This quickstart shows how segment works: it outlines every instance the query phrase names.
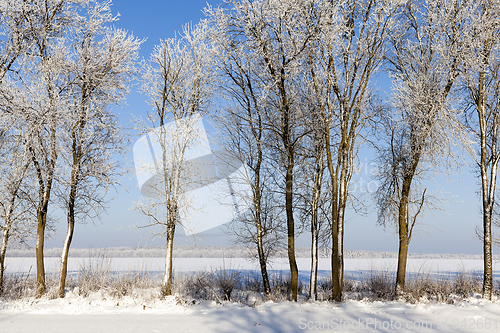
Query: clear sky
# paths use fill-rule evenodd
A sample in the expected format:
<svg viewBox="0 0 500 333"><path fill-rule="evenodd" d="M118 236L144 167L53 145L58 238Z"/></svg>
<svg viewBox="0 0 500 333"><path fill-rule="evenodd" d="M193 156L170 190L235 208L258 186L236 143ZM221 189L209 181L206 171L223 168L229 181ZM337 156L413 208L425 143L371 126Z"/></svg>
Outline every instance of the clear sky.
<svg viewBox="0 0 500 333"><path fill-rule="evenodd" d="M433 193L443 199L443 210L427 213L421 218L417 232L410 245L410 252L423 253L451 253L480 254L482 250L481 242L475 237L475 228L481 224L480 203L477 193L479 185L475 177L470 171L470 159L462 152L466 164L462 169L447 176L440 175L424 185L429 188L428 193ZM151 229L138 229L134 226L141 225L142 217L130 208L141 197L133 171L132 172L121 180L123 188L118 188L113 201L109 203L109 209L96 224L76 225L73 247L77 247L138 246L164 245L165 241L161 237L151 238ZM180 31L185 23L197 23L203 16L202 10L207 2L200 0L173 1L145 0L140 1L124 0L115 0L112 7L114 13L120 13L120 18L116 26L127 30L137 37L147 39L142 46L141 56L146 59L160 39L174 37L176 31ZM398 245L398 237L394 226L381 227L377 226L373 203L369 194L363 194L361 198L366 199L368 214L362 216L350 210L345 228L345 248L354 250L397 251ZM122 108L115 108L123 126L130 126L131 115L139 116L145 114L149 107L145 101L145 97L137 92L135 87ZM196 238L196 243L202 245L230 245L231 240L222 227L199 234ZM365 186L370 182L370 153L366 152L360 156L361 170L353 179L358 188ZM56 231L46 243L46 247L62 247L66 226L65 217L59 218L54 214ZM306 233L298 238L298 246L310 246L310 235ZM178 235L175 242L179 244L193 243L193 239ZM128 154L129 167L133 170L131 149L135 139L131 138L130 150ZM380 89L389 91L385 80L380 77ZM217 1L209 1L211 5L216 5ZM359 188L355 193L362 194Z"/></svg>

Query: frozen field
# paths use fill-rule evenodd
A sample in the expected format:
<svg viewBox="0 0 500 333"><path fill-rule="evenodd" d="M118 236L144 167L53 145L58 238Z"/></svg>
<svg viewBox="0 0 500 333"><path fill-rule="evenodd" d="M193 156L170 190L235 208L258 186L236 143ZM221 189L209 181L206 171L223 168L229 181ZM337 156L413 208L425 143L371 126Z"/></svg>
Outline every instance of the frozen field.
<svg viewBox="0 0 500 333"><path fill-rule="evenodd" d="M431 273L443 275L455 274L459 272L480 273L483 264L482 260L468 259L409 259L407 269L408 273ZM245 271L258 270L257 263L241 258L174 258L174 272L194 272L202 270L209 271L222 267ZM371 259L345 259L345 266L346 276L357 278L373 270L395 272L397 265L397 258ZM141 271L162 272L164 268L164 258L108 258L112 270L117 272L128 271ZM30 271L34 273L36 269L35 257L15 257L6 259L6 274L25 274ZM69 274L76 274L82 264L89 264L97 259L81 258L69 258L68 268ZM300 277L304 282L308 282L310 271L310 258L297 258ZM270 270L286 273L289 268L287 259L282 258L273 260ZM330 258L320 258L319 263L319 277L325 277L331 274ZM59 273L59 258L45 258L45 268L47 273ZM496 276L500 273L500 262L494 260L493 269Z"/></svg>
<svg viewBox="0 0 500 333"><path fill-rule="evenodd" d="M266 302L254 307L229 302L221 304L207 301L194 305L184 304L174 297L162 300L145 295L148 291L116 299L105 298L99 292L84 298L70 292L65 299L31 299L9 303L0 302L0 332L48 332L52 333L83 332L239 332L303 332L307 331L348 332L500 332L500 305L498 299L488 302L475 297L452 304L439 304L435 303L415 304L392 302L348 301L343 304L324 302ZM415 274L424 273L455 274L460 271L481 273L482 260L432 259L409 259L408 271ZM222 267L241 270L257 270L256 264L243 259L229 259L213 258L191 259L182 258L175 261L175 272L191 272L199 270L209 270ZM396 259L346 259L346 275L360 277L372 270L395 271ZM163 258L111 258L112 269L116 271L140 270L161 271L164 265ZM8 258L7 274L25 274L31 269L31 274L35 273L35 258ZM310 260L302 257L298 262L301 279L308 284ZM70 269L74 274L82 263L89 262L89 258L70 258ZM330 275L330 259L320 259L320 276ZM47 258L46 263L47 271L56 273L58 269L58 258ZM272 270L286 273L288 268L286 260L274 261ZM500 267L495 262L494 270L497 279Z"/></svg>

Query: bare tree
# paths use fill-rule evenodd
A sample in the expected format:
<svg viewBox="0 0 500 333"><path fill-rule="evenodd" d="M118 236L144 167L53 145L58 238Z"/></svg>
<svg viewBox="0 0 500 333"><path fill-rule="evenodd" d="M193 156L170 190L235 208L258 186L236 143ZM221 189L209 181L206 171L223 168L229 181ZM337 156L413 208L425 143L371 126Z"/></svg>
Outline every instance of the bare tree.
<svg viewBox="0 0 500 333"><path fill-rule="evenodd" d="M310 287L310 297L314 302L317 297L317 284L318 262L318 254L320 239L321 220L320 216L322 213L321 207L324 202L322 202L322 195L323 177L325 169L325 147L324 143L325 135L323 126L324 122L320 114L313 118L318 121L318 123L314 121L309 125L314 129L311 142L313 161L312 165L313 169L309 171L312 176L312 196L310 201L311 219L310 225L311 229L311 264Z"/></svg>
<svg viewBox="0 0 500 333"><path fill-rule="evenodd" d="M298 271L295 256L295 228L293 187L296 149L304 135L301 120L305 115L298 106L297 89L299 68L308 44L317 29L307 26L308 23L317 24L315 20L308 21L306 17L310 14L310 9L317 5L318 1L277 1L273 0L259 1L248 1L226 1L227 7L218 11L217 19L225 25L224 31L227 31L233 44L243 52L253 50L252 70L261 80L260 84L266 86L265 104L268 111L263 122L266 130L273 135L273 146L277 151L281 168L284 172L284 184L285 208L287 227L288 254L291 276L291 283L290 300L297 301Z"/></svg>
<svg viewBox="0 0 500 333"><path fill-rule="evenodd" d="M148 113L148 121L139 121L140 132L148 134L154 145L159 147L160 155L157 160L156 171L159 177L150 188L153 192L150 200L138 203L135 208L149 219L152 225L161 225L164 229L166 240L166 257L165 274L162 287L162 295L171 295L173 244L176 226L180 223L179 217L189 210L190 203L186 193L193 186L194 170L189 168L185 162L187 150L200 142L200 133L195 125L201 114L205 113L210 102L211 86L211 53L205 38L206 32L204 24L192 27L186 26L179 38L163 40L155 49L151 56L148 68L144 76L145 82L144 91L148 96L155 111Z"/></svg>
<svg viewBox="0 0 500 333"><path fill-rule="evenodd" d="M252 198L246 198L251 204L249 213L239 217L233 230L237 237L237 242L255 245L263 282L264 291L267 296L271 293L269 278L267 271L267 265L269 254L280 244L277 232L279 226L275 224L280 220L275 216L275 210L270 202L273 196L269 189L269 181L266 168L266 152L268 148L269 134L265 129L266 112L269 112L266 100L267 91L260 74L254 63L258 58L257 51L249 47L248 40L234 32L233 22L225 20L222 12L207 10L214 27L211 33L211 39L217 52L217 63L220 73L220 90L223 97L229 98L232 102L220 116L222 126L227 135L224 143L237 159L246 164L250 173L248 181L252 189Z"/></svg>
<svg viewBox="0 0 500 333"><path fill-rule="evenodd" d="M358 138L366 123L373 115L368 107L368 102L372 96L371 81L380 69L381 62L388 47L388 39L396 30L395 16L400 7L400 1L349 0L340 2L324 1L321 8L325 17L322 23L321 34L317 42L311 44L308 63L310 82L323 123L322 127L325 134L326 164L331 185L332 215L332 277L333 281L332 298L337 301L342 301L343 267L343 249L345 210L348 202L350 181L353 173L353 162L356 155Z"/></svg>
<svg viewBox="0 0 500 333"><path fill-rule="evenodd" d="M37 270L37 282L36 293L38 297L45 293L45 270L43 253L48 210L56 173L56 166L59 149L58 127L66 109L66 95L68 83L64 78L63 73L66 61L67 51L62 36L75 17L74 5L76 1L52 0L34 2L30 4L29 31L32 41L28 55L21 65L23 72L23 93L29 96L31 105L23 117L25 122L35 130L34 139L30 141L29 150L38 185L36 209L37 215L36 256Z"/></svg>
<svg viewBox="0 0 500 333"><path fill-rule="evenodd" d="M61 167L67 169L67 180L60 180L63 186L61 196L64 207L67 211L68 228L61 257L61 268L59 286L59 296L63 298L67 271L67 260L77 217L83 219L97 217L104 207L109 188L117 184L118 164L113 158L113 153L119 153L124 148L116 116L108 110L110 105L119 103L128 91L128 84L137 72L135 62L141 42L124 31L104 26L117 20L110 14L110 1L101 3L90 0L85 2L81 9L87 13L75 27L71 29L68 38L71 42L70 64L68 64L66 75L71 83L68 95L69 115L64 121L67 135L61 155L64 163Z"/></svg>
<svg viewBox="0 0 500 333"><path fill-rule="evenodd" d="M450 134L460 139L461 129L448 99L458 75L462 60L461 56L466 52L463 38L464 32L462 28L469 9L469 1L442 0L444 1L416 1L408 2L400 18L400 22L404 28L404 35L393 41L393 52L389 58L394 88L393 104L398 111L394 124L390 126L390 146L386 149L384 154L389 170L382 174L388 177L379 190L379 221L383 223L385 218L389 215L397 221L399 236L399 249L395 291L397 298L404 295L408 247L416 219L425 200L425 191L421 194L415 192L414 182L424 161L441 156L452 157ZM418 207L412 218L410 210L412 199L416 201Z"/></svg>
<svg viewBox="0 0 500 333"><path fill-rule="evenodd" d="M492 252L492 218L495 208L495 197L498 166L500 159L499 147L500 129L500 63L499 59L500 53L500 21L498 15L500 4L496 1L477 1L472 16L471 26L468 43L470 47L468 51L461 82L461 86L465 96L465 107L472 112L466 116L466 120L473 135L479 139L480 147L475 162L478 167L481 180L481 187L483 222L480 234L483 244L484 275L483 282L483 298L491 299L493 291Z"/></svg>

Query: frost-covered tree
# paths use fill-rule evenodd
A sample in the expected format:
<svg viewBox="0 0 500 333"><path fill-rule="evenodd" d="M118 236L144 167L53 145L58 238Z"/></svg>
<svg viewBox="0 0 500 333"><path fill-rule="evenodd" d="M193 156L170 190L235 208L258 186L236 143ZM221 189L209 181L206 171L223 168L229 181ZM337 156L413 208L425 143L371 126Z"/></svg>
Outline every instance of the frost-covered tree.
<svg viewBox="0 0 500 333"><path fill-rule="evenodd" d="M151 188L150 199L139 201L134 208L141 213L154 225L160 225L166 238L166 254L165 273L162 286L162 295L171 295L173 266L173 245L176 226L181 223L179 216L189 214L190 204L187 192L193 185L192 179L196 178L195 170L189 168L185 162L185 151L200 141L200 134L195 125L201 115L207 112L212 92L211 81L211 52L206 41L206 29L203 23L192 27L186 26L178 38L162 40L152 53L144 77L145 83L142 91L149 97L149 102L153 109L148 115L147 120L137 120L138 130L144 134L149 134L151 139L160 147L161 156L157 156L155 170L158 174L157 181ZM184 227L189 227L186 220Z"/></svg>
<svg viewBox="0 0 500 333"><path fill-rule="evenodd" d="M20 65L20 70L22 74L22 92L30 104L25 109L20 120L24 122L34 130L33 138L29 143L29 152L36 179L37 188L33 194L33 200L36 211L37 221L36 250L37 280L36 294L39 296L45 293L45 272L43 252L49 207L57 171L56 167L60 146L60 130L61 121L65 117L67 108L67 93L69 84L65 77L65 68L67 64L68 51L65 36L70 25L75 22L77 14L75 10L78 1L50 0L30 2L29 7L29 23L30 45L29 50Z"/></svg>
<svg viewBox="0 0 500 333"><path fill-rule="evenodd" d="M279 208L275 207L275 196L271 191L272 177L269 165L270 133L266 129L265 121L270 110L267 98L267 85L262 77L263 73L260 67L256 65L260 58L260 51L254 48L250 39L242 33L241 21L231 19L225 11L208 8L207 11L213 28L210 37L217 55L216 64L219 74L219 89L222 96L232 102L219 115L226 137L223 141L227 148L235 157L247 166L249 173L247 180L252 189L252 198L244 198L248 203L250 210L235 221L232 230L235 234L239 243L255 245L262 278L265 295L272 293L267 269L269 255L275 251L280 244L279 225Z"/></svg>
<svg viewBox="0 0 500 333"><path fill-rule="evenodd" d="M319 1L290 0L286 1L267 0L263 1L229 1L217 12L217 18L230 38L228 46L236 48L241 52L249 52L253 58L249 65L252 73L257 75L260 81L259 85L265 88L265 95L259 96L264 102L260 107L266 107L265 118L262 122L268 134L269 141L275 151L275 164L282 174L284 182L285 211L287 230L287 245L291 276L290 300L297 301L298 271L295 256L294 177L296 161L296 152L305 133L302 119L308 116L299 106L300 100L297 87L300 83L300 66L308 44L317 32L317 20L310 20L310 10L318 5Z"/></svg>
<svg viewBox="0 0 500 333"><path fill-rule="evenodd" d="M348 0L344 1L322 1L320 10L322 18L320 35L312 45L308 56L309 78L312 94L316 99L316 103L320 116L316 118L322 121L321 125L325 134L326 164L331 191L331 205L332 273L333 286L332 298L337 301L341 301L344 268L343 261L344 228L345 212L348 203L350 182L353 172L354 159L356 155L359 136L365 125L373 115L369 107L369 102L372 95L372 79L378 72L389 45L389 38L394 34L397 27L395 17L401 6L401 1Z"/></svg>
<svg viewBox="0 0 500 333"><path fill-rule="evenodd" d="M418 193L415 183L425 162L435 160L440 157L452 157L451 144L461 137L461 127L449 99L461 67L463 55L467 52L464 37L467 33L464 28L472 1L459 1L453 0L431 1L407 1L404 12L398 17L403 30L392 42L393 48L389 57L390 69L393 80L393 104L396 109L395 115L389 123L389 146L381 150L382 167L381 180L382 185L376 194L379 211L379 222L394 221L398 227L399 243L398 264L395 290L396 298L404 295L408 248L416 218L425 202L425 191ZM416 209L411 213L411 203L416 203Z"/></svg>
<svg viewBox="0 0 500 333"><path fill-rule="evenodd" d="M69 83L67 97L67 115L62 122L63 132L61 150L61 170L58 178L61 185L58 193L67 214L68 227L61 257L61 265L59 287L59 296L63 298L67 271L67 259L74 231L76 219L96 218L104 207L110 187L116 185L119 165L113 155L121 152L123 148L122 132L119 127L117 117L110 111L111 105L120 103L128 92L130 80L137 74L136 61L141 42L124 31L108 26L117 19L110 12L110 1L100 3L94 0L89 0L82 4L81 10L84 14L80 16L79 21L69 30L67 37L69 45L68 62L64 73Z"/></svg>
<svg viewBox="0 0 500 333"><path fill-rule="evenodd" d="M479 140L479 151L475 158L475 162L479 170L481 185L482 208L483 220L482 229L479 233L483 242L484 275L483 282L483 297L491 300L493 289L492 254L492 223L495 206L495 199L498 164L500 160L500 99L500 19L499 15L500 1L486 1L476 1L476 5L471 12L470 28L468 36L468 43L469 47L465 60L465 64L460 81L466 108L470 113L466 118L468 126L474 137Z"/></svg>

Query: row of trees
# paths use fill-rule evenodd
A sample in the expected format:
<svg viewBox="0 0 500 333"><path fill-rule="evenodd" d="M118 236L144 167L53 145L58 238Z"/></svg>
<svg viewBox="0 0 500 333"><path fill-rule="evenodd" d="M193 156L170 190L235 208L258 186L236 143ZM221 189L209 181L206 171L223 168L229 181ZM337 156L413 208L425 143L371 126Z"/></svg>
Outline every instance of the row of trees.
<svg viewBox="0 0 500 333"><path fill-rule="evenodd" d="M256 246L266 292L269 288L266 270L266 238L274 245L274 233L284 221L291 276L291 299L296 301L298 278L294 247L297 217L306 218L312 237L311 298L315 298L318 246L321 233L327 233L332 247L332 299L342 300L344 220L347 204L355 199L350 189L358 148L370 141L374 143L380 168L377 177L380 185L374 195L381 224L395 223L399 232L399 252L395 291L397 297L404 296L407 254L414 226L420 213L432 203L421 185L428 170L441 161L453 162L454 143L459 143L475 157L482 179L484 260L484 298L492 299L491 229L498 158L497 143L498 81L499 1L364 1L274 1L263 1L226 1L226 7L206 9L208 37L214 49L213 65L219 90L227 102L223 112L224 127L230 134L229 147L248 165L253 192L250 216L244 216L246 235ZM388 72L392 82L393 94L388 98L378 96L372 79L382 71ZM475 135L480 143L479 152L474 152Z"/></svg>
<svg viewBox="0 0 500 333"><path fill-rule="evenodd" d="M2 244L0 250L0 290L3 282L4 262L8 241L12 237L22 241L35 232L36 238L37 295L45 294L45 275L43 251L47 228L50 227L49 206L54 206L66 212L68 227L62 253L59 293L63 297L67 270L67 259L76 221L98 216L103 207L108 189L116 184L119 169L114 154L125 148L119 130L117 117L110 111L110 106L120 102L128 91L130 82L138 72L137 66L138 50L141 42L122 30L108 27L116 18L110 13L110 1L100 2L89 0L50 0L30 1L6 0L0 2L1 26L0 138L1 142L0 191L0 215L2 219Z"/></svg>
<svg viewBox="0 0 500 333"><path fill-rule="evenodd" d="M162 153L155 195L135 205L153 224L163 226L166 238L166 268L162 294L171 294L173 243L176 225L189 223L180 218L191 206L187 190L192 187L194 165L186 162L186 152L197 140L193 125L200 114L209 116L219 125L221 145L236 159L247 165L251 197L240 195L250 208L233 222L238 239L254 244L266 295L271 292L267 268L268 258L284 240L290 265L291 279L290 299L297 301L298 271L295 256L295 235L305 226L311 231L311 298L315 299L319 243L332 246L332 299L342 301L344 224L347 205L357 201L351 186L358 149L371 142L376 149L380 172L376 176L380 185L374 194L380 224L394 223L399 231L399 255L395 289L397 297L404 296L408 248L418 216L431 202L422 185L428 170L438 162L454 160L454 143L459 142L473 154L481 176L483 207L484 279L483 297L491 299L493 287L491 250L497 168L499 39L499 1L495 0L227 0L222 7L206 7L206 19L193 27L188 26L175 38L161 41L142 68L143 91L148 98L152 109L147 118L134 120L140 133L154 133ZM61 262L60 296L64 295L67 256L76 220L96 216L109 187L115 183L118 169L112 154L123 149L116 118L108 107L121 101L138 71L137 54L141 42L122 31L107 26L116 19L109 11L110 3L87 0L22 2L1 1L2 23L0 86L1 198L3 235L0 256L1 273L9 236L22 240L32 233L30 221L36 221L37 294L44 294L43 247L49 204L55 203L67 210L68 230ZM393 95L378 97L374 78L383 71L390 73ZM165 125L173 120L178 131L166 131Z"/></svg>

